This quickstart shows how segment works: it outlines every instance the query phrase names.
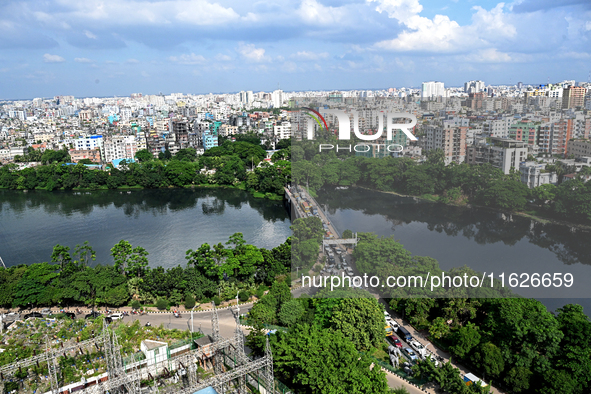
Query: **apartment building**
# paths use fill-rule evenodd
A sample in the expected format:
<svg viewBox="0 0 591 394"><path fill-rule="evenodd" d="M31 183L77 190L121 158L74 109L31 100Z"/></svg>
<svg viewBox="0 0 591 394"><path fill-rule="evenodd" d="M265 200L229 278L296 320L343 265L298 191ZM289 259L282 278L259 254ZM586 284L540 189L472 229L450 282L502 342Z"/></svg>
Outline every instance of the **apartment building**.
<svg viewBox="0 0 591 394"><path fill-rule="evenodd" d="M292 127L290 122L283 121L280 125L277 125L273 126L273 135L278 139L289 139L291 136Z"/></svg>
<svg viewBox="0 0 591 394"><path fill-rule="evenodd" d="M466 153L466 136L468 127L444 127L431 125L426 127L425 132L425 151L427 152L431 150L440 149L444 152L446 165L452 162L461 163L465 161Z"/></svg>
<svg viewBox="0 0 591 394"><path fill-rule="evenodd" d="M113 136L105 139L101 153L105 162L111 162L118 159L133 159L138 150L145 148L145 144L138 144L134 136Z"/></svg>
<svg viewBox="0 0 591 394"><path fill-rule="evenodd" d="M591 157L591 141L587 139L579 139L577 140L569 140L567 143L567 156L574 155L575 158Z"/></svg>
<svg viewBox="0 0 591 394"><path fill-rule="evenodd" d="M585 95L586 93L586 88L582 87L571 86L566 89L564 89L562 99L562 108L565 109L575 108L584 106Z"/></svg>
<svg viewBox="0 0 591 394"><path fill-rule="evenodd" d="M573 120L571 119L562 119L553 123L544 123L540 126L539 131L538 143L540 152L556 155L566 155L567 142L572 138Z"/></svg>
<svg viewBox="0 0 591 394"><path fill-rule="evenodd" d="M533 146L537 144L538 138L538 125L531 121L527 120L524 120L513 123L508 130L508 138L511 139L527 143L528 145Z"/></svg>
<svg viewBox="0 0 591 394"><path fill-rule="evenodd" d="M94 135L87 137L76 139L74 144L75 150L91 150L100 149L103 144L103 135Z"/></svg>
<svg viewBox="0 0 591 394"><path fill-rule="evenodd" d="M466 150L466 163L474 165L488 163L494 167L502 170L506 174L510 173L511 168L520 168L520 163L526 160L528 153L528 143L514 140L491 137L484 141L468 146Z"/></svg>

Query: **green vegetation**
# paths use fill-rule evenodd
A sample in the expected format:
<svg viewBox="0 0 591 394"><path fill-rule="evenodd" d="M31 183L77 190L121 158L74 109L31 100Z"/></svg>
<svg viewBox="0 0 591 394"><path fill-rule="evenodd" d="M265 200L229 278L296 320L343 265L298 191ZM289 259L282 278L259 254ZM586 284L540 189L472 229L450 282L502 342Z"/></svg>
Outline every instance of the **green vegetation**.
<svg viewBox="0 0 591 394"><path fill-rule="evenodd" d="M292 160L292 179L298 184L307 185L312 193L323 187L346 186L355 185L381 191L417 196L423 196L439 202L461 204L470 203L505 210L519 211L525 208L529 200L533 200L542 210L544 215L579 223L591 224L591 182L584 183L580 178L559 183L557 187L540 186L530 190L522 183L518 171L513 171L507 175L488 164L483 165L453 164L445 166L442 151L431 151L426 162L419 164L408 158L368 158L340 152L326 151L320 154L311 141L305 141L291 147ZM559 177L567 173L568 169L564 168Z"/></svg>
<svg viewBox="0 0 591 394"><path fill-rule="evenodd" d="M96 255L89 244L77 245L72 256L68 246L55 245L50 262L14 266L7 269L0 268L0 305L4 307L17 307L65 305L105 305L115 307L126 305L133 299L132 305L136 310L141 307L140 301L146 304L155 304L158 309L166 309L171 305L195 305L195 300L208 303L212 296L218 305L225 300L235 299L237 292L242 299L258 292L260 284L272 285L275 279L288 273L291 266L290 239L276 248L269 250L246 244L241 233L235 233L225 245L221 243L212 246L205 244L195 250L187 251L187 267L179 266L165 270L161 267L152 268L148 266L148 254L142 247L135 247L123 240L116 244L111 250L115 265L88 267L89 262L95 259Z"/></svg>
<svg viewBox="0 0 591 394"><path fill-rule="evenodd" d="M134 187L156 188L194 186L201 185L234 186L244 185L245 189L253 193L261 193L261 197L275 198L283 195L283 186L291 180L291 164L289 160L289 149L283 151L273 165L263 161L266 155L264 149L259 145L244 141L233 142L225 141L221 146L207 150L203 156L197 157L193 148L181 149L174 157L164 154L159 160L154 160L150 153L144 150L138 152L138 163L124 163L117 169L113 168L106 171L86 168L82 163L74 165L64 165L71 160L65 151L46 151L41 158L44 165L20 170L14 165L0 166L0 188L23 190L70 190L76 188L95 190L106 188L111 189Z"/></svg>

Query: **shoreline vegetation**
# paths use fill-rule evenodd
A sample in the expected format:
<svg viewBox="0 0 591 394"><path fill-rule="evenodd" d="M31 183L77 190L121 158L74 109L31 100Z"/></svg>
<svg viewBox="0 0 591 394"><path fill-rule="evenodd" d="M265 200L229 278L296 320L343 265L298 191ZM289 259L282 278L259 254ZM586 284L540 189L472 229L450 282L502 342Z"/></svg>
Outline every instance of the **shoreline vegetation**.
<svg viewBox="0 0 591 394"><path fill-rule="evenodd" d="M27 309L42 307L53 307L102 306L115 308L126 306L137 309L155 306L158 310L168 310L172 307L183 305L190 310L197 303L207 303L213 301L218 305L238 297L241 302L246 302L253 296L260 298L274 284L280 282L287 286L291 285L291 238L273 249L259 248L244 241L242 233L234 233L225 244L210 245L205 242L195 250L186 251L186 264L166 269L160 266L149 267L148 252L140 246L133 246L123 239L110 249L114 264L89 266L96 258L96 253L88 242L77 246L72 251L69 246L55 245L49 262L36 262L11 266L7 268L0 267L0 307Z"/></svg>
<svg viewBox="0 0 591 394"><path fill-rule="evenodd" d="M267 153L261 145L248 140L232 141L226 140L219 146L209 149L198 157L194 148L182 149L173 156L169 152L160 154L157 160L146 150L141 150L136 153L136 162L122 161L116 169L107 166L105 170L86 167L84 162L73 164L66 149L58 151L45 151L42 155L35 151L29 153L27 157L19 158L18 162L27 162L35 160L42 165L19 169L17 164L0 165L0 188L15 190L44 190L48 191L61 190L90 191L111 189L118 190L203 187L229 187L242 189L252 194L257 198L265 198L273 200L283 200L283 186L291 181L290 147L284 143L286 147L278 150L267 160Z"/></svg>

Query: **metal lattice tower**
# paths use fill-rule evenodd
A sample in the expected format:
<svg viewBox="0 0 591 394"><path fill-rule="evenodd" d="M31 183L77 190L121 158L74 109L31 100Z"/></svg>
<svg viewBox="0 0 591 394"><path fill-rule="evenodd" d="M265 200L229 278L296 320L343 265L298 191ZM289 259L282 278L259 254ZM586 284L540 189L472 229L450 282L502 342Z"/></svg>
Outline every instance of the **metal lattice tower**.
<svg viewBox="0 0 591 394"><path fill-rule="evenodd" d="M212 301L213 308L212 313L212 323L213 339L216 344L221 341L221 337L219 327L219 319L216 307L215 306L215 302ZM220 351L215 351L214 356L214 370L215 374L219 374L223 373L223 357Z"/></svg>
<svg viewBox="0 0 591 394"><path fill-rule="evenodd" d="M56 356L51 348L51 345L49 337L46 337L46 350L45 355L47 363L48 369L48 374L51 386L51 390L52 394L57 394L59 388L58 386L57 373Z"/></svg>

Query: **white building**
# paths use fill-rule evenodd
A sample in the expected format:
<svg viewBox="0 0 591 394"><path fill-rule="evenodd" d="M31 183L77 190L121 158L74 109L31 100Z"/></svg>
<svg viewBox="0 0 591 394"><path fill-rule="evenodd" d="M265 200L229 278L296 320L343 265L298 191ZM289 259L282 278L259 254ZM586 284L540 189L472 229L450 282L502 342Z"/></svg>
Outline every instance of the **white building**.
<svg viewBox="0 0 591 394"><path fill-rule="evenodd" d="M103 143L103 146L101 152L102 156L106 162L111 162L118 159L133 159L138 150L145 148L145 143L141 144L136 141L134 136L115 136L106 139Z"/></svg>
<svg viewBox="0 0 591 394"><path fill-rule="evenodd" d="M535 162L526 162L521 164L519 168L521 175L521 182L525 184L529 188L533 188L545 184L556 184L558 178L556 172L549 172L545 170L546 165L545 163L539 164Z"/></svg>
<svg viewBox="0 0 591 394"><path fill-rule="evenodd" d="M289 139L291 136L292 129L291 124L290 122L282 122L281 125L277 125L273 127L273 131L274 135L275 136L279 139Z"/></svg>
<svg viewBox="0 0 591 394"><path fill-rule="evenodd" d="M422 98L427 99L439 97L445 97L445 91L444 82L439 82L432 81L428 82L422 82Z"/></svg>
<svg viewBox="0 0 591 394"><path fill-rule="evenodd" d="M76 139L74 145L76 150L88 150L101 149L103 144L103 136L99 135L95 135L83 138Z"/></svg>
<svg viewBox="0 0 591 394"><path fill-rule="evenodd" d="M464 92L467 93L474 93L483 92L485 89L485 85L483 81L478 80L476 81L469 81L464 83Z"/></svg>
<svg viewBox="0 0 591 394"><path fill-rule="evenodd" d="M278 108L282 106L283 102L283 91L281 90L275 90L272 94L272 103L274 108Z"/></svg>

